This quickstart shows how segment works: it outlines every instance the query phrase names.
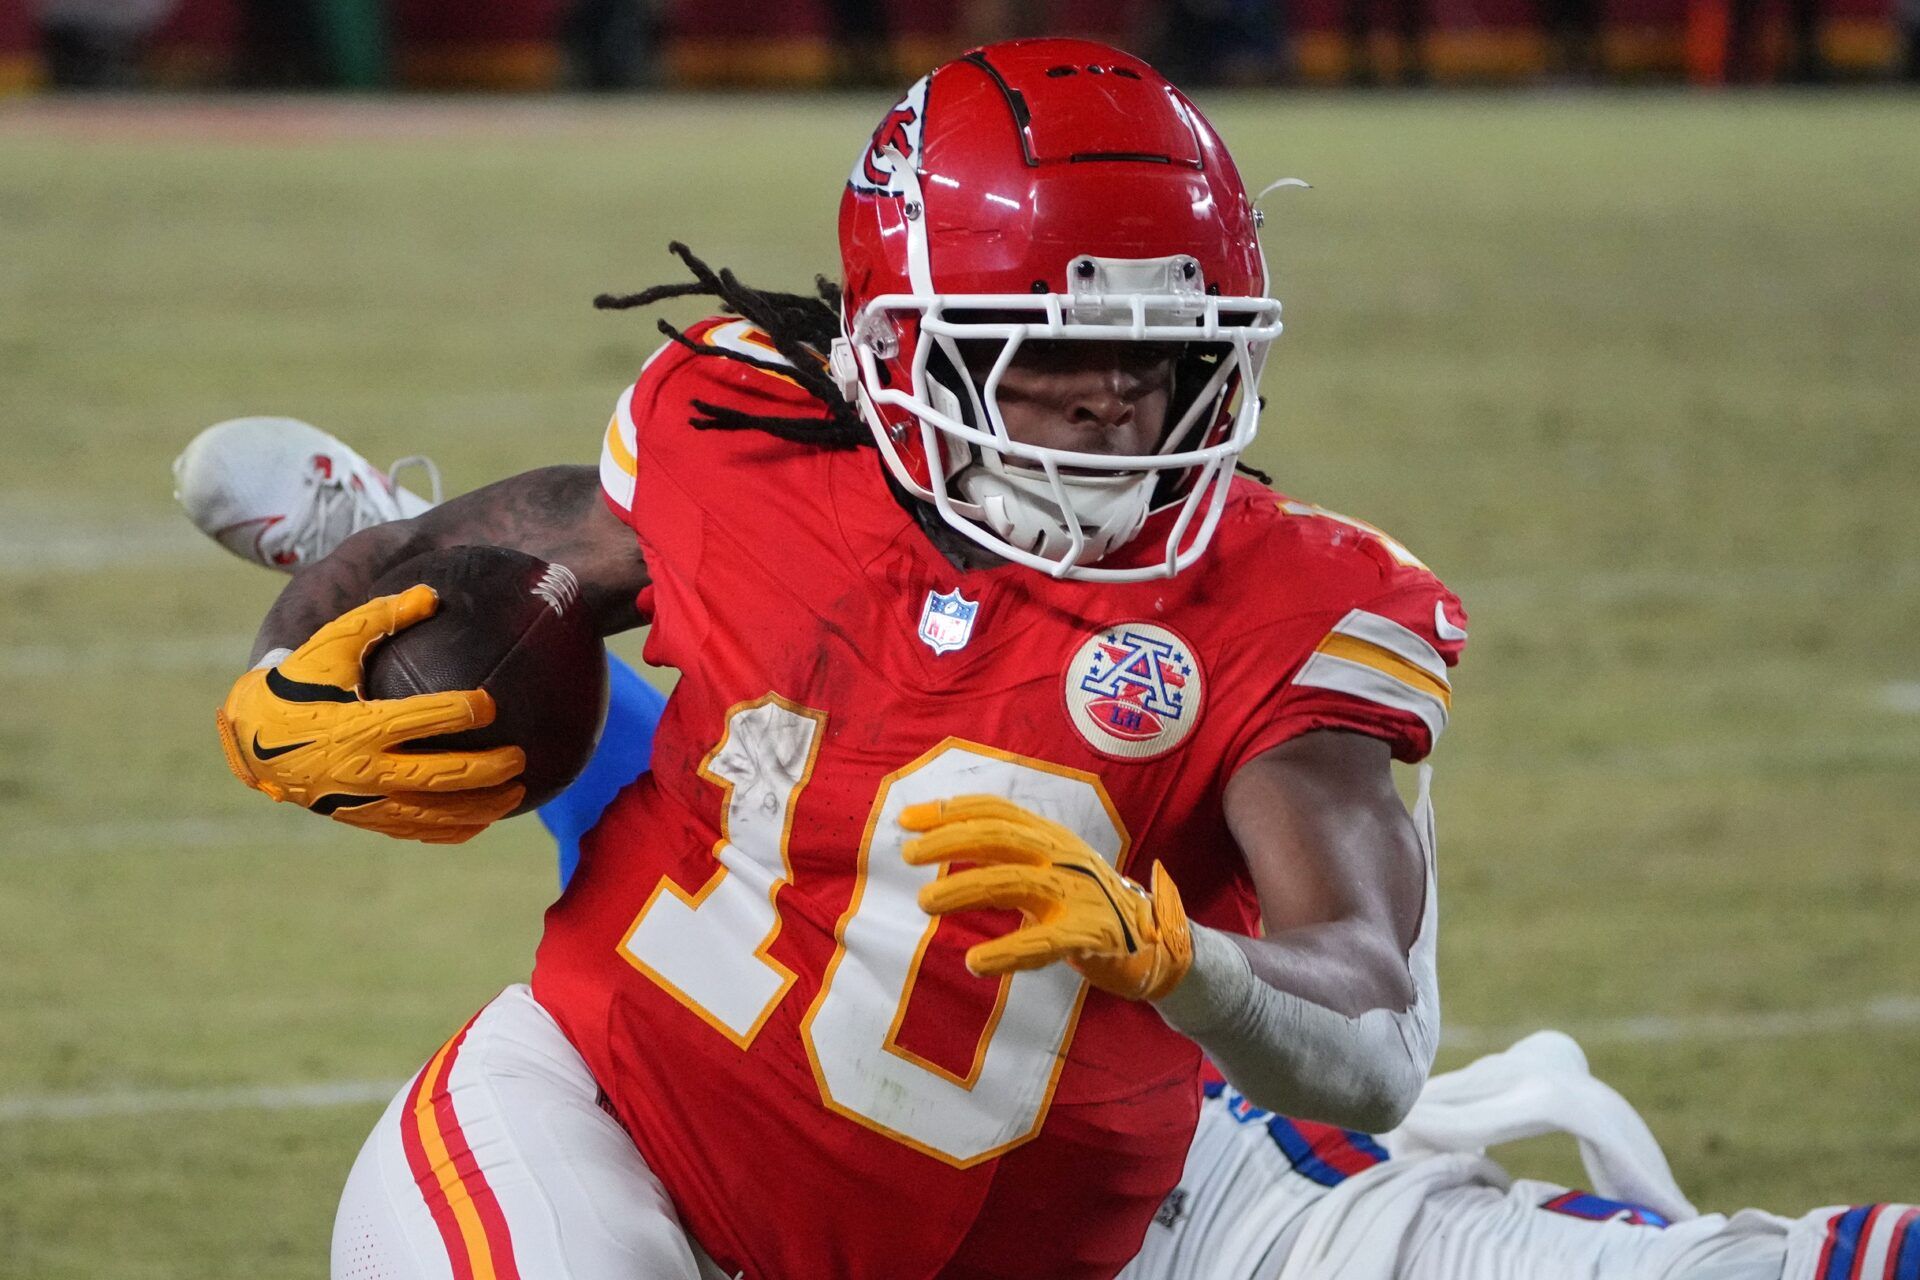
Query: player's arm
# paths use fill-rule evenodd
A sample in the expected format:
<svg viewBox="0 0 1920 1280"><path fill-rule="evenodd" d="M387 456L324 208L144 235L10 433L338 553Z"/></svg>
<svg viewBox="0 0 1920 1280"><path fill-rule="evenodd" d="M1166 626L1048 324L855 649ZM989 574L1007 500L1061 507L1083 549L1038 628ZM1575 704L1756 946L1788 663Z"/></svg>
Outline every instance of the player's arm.
<svg viewBox="0 0 1920 1280"><path fill-rule="evenodd" d="M437 842L462 842L520 806L524 757L517 746L475 751L410 749L417 740L491 724L494 704L483 690L453 690L390 700L366 700L360 693L366 656L385 637L433 614L437 601L425 585L369 601L368 591L387 570L423 552L464 544L503 545L572 569L604 635L639 623L635 596L650 581L633 533L605 506L595 469L557 466L522 474L455 499L414 519L377 526L346 540L333 554L297 574L273 606L255 644L255 667L237 681L216 716L223 749L236 778L278 801L292 802L340 821L398 837Z"/></svg>
<svg viewBox="0 0 1920 1280"><path fill-rule="evenodd" d="M1157 1006L1170 1023L1200 1043L1237 1088L1264 1108L1371 1132L1392 1129L1411 1108L1431 1066L1438 1030L1430 939L1420 939L1428 880L1426 854L1393 784L1389 744L1351 731L1317 730L1298 736L1253 758L1234 775L1225 793L1225 813L1259 896L1266 935L1257 939L1191 925L1193 964L1187 975Z"/></svg>
<svg viewBox="0 0 1920 1280"><path fill-rule="evenodd" d="M413 518L372 526L346 539L330 556L297 572L264 619L252 652L255 664L271 651L297 647L328 621L365 602L372 584L387 570L423 552L459 545L501 545L564 565L573 572L603 636L632 628L641 623L634 599L650 580L633 532L605 505L596 469L586 466L555 466L526 472L464 494Z"/></svg>
<svg viewBox="0 0 1920 1280"><path fill-rule="evenodd" d="M1104 991L1154 1003L1169 1023L1201 1045L1242 1093L1268 1109L1376 1133L1394 1127L1412 1105L1432 1063L1438 1027L1431 938L1423 936L1426 854L1391 782L1389 745L1364 734L1314 729L1261 753L1236 772L1227 789L1224 808L1259 892L1269 936L1250 940L1188 922L1176 885L1157 861L1147 887L1125 878L1071 830L999 797L971 796L907 807L899 821L919 835L902 852L915 865L968 863L921 889L918 902L930 914L981 909L1019 910L1021 926L969 949L966 963L975 974L994 975L1065 961Z"/></svg>

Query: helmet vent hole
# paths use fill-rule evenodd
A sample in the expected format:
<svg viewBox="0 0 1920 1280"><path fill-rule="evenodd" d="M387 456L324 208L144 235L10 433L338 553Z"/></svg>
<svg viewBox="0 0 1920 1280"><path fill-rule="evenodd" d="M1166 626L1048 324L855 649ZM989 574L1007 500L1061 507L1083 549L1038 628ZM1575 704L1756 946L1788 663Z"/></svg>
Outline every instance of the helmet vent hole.
<svg viewBox="0 0 1920 1280"><path fill-rule="evenodd" d="M1112 73L1120 77L1135 80L1140 80L1141 78L1138 73L1128 68L1115 66L1111 69Z"/></svg>
<svg viewBox="0 0 1920 1280"><path fill-rule="evenodd" d="M1045 73L1049 78L1062 78L1077 74L1077 69L1071 66L1063 65L1058 65L1047 69Z"/></svg>
<svg viewBox="0 0 1920 1280"><path fill-rule="evenodd" d="M1049 288L1046 281L1041 279L1036 279L1031 282L1030 291L1035 294L1045 294L1049 292Z"/></svg>
<svg viewBox="0 0 1920 1280"><path fill-rule="evenodd" d="M1088 73L1097 75L1104 73L1106 69L1096 64L1090 64L1085 68Z"/></svg>

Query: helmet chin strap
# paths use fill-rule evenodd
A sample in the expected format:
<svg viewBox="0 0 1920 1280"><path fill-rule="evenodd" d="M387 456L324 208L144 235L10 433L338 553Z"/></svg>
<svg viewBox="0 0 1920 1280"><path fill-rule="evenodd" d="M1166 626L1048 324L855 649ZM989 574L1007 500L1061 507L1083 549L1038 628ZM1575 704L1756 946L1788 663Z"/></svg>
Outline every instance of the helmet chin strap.
<svg viewBox="0 0 1920 1280"><path fill-rule="evenodd" d="M1147 519L1155 478L1151 473L1117 473L1096 476L1058 475L1057 483L1042 471L1004 464L994 467L975 463L960 474L953 484L965 501L979 511L979 520L996 535L1021 550L1053 560L1098 561L1135 537ZM1083 545L1075 556L1076 532Z"/></svg>

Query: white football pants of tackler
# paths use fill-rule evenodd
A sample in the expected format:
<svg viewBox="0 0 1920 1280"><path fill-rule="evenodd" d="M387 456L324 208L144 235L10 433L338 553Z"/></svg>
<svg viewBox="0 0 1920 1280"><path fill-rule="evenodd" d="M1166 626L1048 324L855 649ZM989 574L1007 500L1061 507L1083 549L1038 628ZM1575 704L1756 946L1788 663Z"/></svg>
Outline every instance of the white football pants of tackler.
<svg viewBox="0 0 1920 1280"><path fill-rule="evenodd" d="M452 1280L457 1275L518 1275L529 1280L726 1280L725 1274L691 1244L666 1193L622 1127L598 1105L599 1091L583 1060L525 986L516 984L487 1005L395 1098L358 1155L341 1198L332 1243L332 1280Z"/></svg>
<svg viewBox="0 0 1920 1280"><path fill-rule="evenodd" d="M1861 1276L1920 1280L1920 1217L1901 1205L1826 1208L1794 1220L1751 1209L1731 1217L1698 1214L1681 1193L1651 1132L1625 1099L1589 1074L1579 1046L1559 1033L1540 1033L1456 1072L1432 1078L1405 1125L1382 1140L1392 1158L1344 1178L1303 1163L1274 1138L1268 1116L1228 1090L1205 1102L1182 1181L1122 1280L1848 1280ZM1554 1133L1573 1136L1597 1194L1651 1211L1671 1225L1649 1225L1647 1213L1628 1209L1593 1220L1547 1207L1569 1201L1580 1210L1593 1198L1549 1183L1515 1180L1482 1153L1491 1145Z"/></svg>

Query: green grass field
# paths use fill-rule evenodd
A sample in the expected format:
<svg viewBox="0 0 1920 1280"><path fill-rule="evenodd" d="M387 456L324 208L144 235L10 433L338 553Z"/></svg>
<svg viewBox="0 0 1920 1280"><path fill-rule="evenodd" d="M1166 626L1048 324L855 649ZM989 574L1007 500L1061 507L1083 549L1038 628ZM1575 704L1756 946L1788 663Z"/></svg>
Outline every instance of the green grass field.
<svg viewBox="0 0 1920 1280"><path fill-rule="evenodd" d="M1291 325L1269 372L1267 430L1253 456L1289 491L1391 528L1461 591L1475 623L1452 730L1439 755L1446 1064L1541 1024L1583 1033L1597 1069L1644 1109L1693 1198L1712 1210L1920 1196L1920 484L1920 98L1229 98L1212 105L1252 184L1299 174L1316 187L1269 198L1268 252ZM377 459L427 451L459 489L542 462L592 459L612 400L656 340L648 316L595 314L590 296L676 276L663 244L675 235L751 280L792 287L835 265L832 218L847 165L885 102L701 97L588 107L469 104L239 111L192 103L0 108L0 1089L0 1276L24 1278L322 1277L336 1187L379 1107L367 1082L398 1080L501 984L524 977L554 876L543 833L522 820L452 852L394 845L269 805L225 774L210 720L278 583L198 540L171 505L168 460L200 425L241 413L290 412L332 427ZM1525 1170L1577 1181L1569 1143L1518 1151ZM336 1085L348 1101L266 1094L231 1091Z"/></svg>

